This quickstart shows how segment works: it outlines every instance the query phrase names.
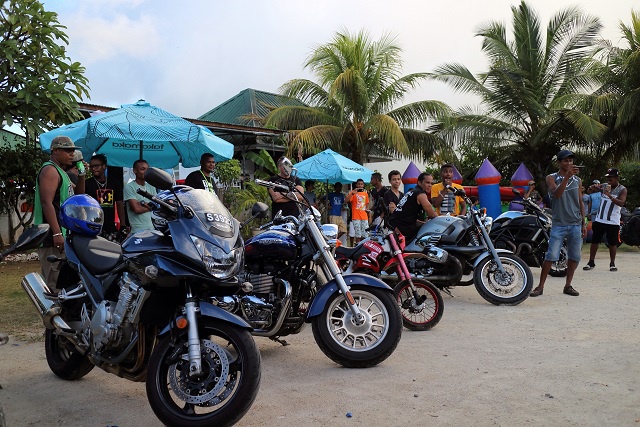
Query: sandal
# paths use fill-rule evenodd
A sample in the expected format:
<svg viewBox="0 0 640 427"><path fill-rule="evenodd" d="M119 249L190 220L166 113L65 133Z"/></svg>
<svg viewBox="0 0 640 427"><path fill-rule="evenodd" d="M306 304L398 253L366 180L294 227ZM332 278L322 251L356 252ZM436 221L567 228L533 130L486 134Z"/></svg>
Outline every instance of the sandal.
<svg viewBox="0 0 640 427"><path fill-rule="evenodd" d="M543 288L539 286L538 286L530 293L530 297L536 297L542 295L543 295Z"/></svg>
<svg viewBox="0 0 640 427"><path fill-rule="evenodd" d="M579 296L579 292L575 290L572 286L565 286L563 293L568 295L575 296Z"/></svg>

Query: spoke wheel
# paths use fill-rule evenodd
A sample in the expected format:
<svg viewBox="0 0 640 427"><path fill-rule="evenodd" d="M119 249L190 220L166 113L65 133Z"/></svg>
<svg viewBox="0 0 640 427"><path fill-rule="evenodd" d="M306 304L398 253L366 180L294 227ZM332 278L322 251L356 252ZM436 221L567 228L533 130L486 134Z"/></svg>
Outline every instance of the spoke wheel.
<svg viewBox="0 0 640 427"><path fill-rule="evenodd" d="M399 306L401 310L403 324L407 329L414 330L429 330L439 323L443 315L444 305L442 297L439 291L434 285L427 281L422 279L413 279L412 281L420 300L416 302L410 285L407 280L402 281L395 286L394 291Z"/></svg>

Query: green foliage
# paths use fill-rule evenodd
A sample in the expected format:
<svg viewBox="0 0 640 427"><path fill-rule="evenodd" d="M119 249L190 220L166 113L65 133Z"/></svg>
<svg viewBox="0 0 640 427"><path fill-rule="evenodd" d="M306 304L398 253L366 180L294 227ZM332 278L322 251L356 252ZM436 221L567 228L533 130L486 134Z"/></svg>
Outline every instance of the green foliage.
<svg viewBox="0 0 640 427"><path fill-rule="evenodd" d="M265 179L278 174L278 168L275 162L270 154L266 150L262 149L257 153L251 151L244 153L244 157L249 160L253 162L257 167L254 173L254 176L259 179Z"/></svg>
<svg viewBox="0 0 640 427"><path fill-rule="evenodd" d="M636 207L640 207L640 163L635 162L633 163L627 163L620 165L619 169L621 178L620 179L621 184L627 187L627 198L625 206L627 209L632 210Z"/></svg>
<svg viewBox="0 0 640 427"><path fill-rule="evenodd" d="M250 217L251 209L256 202L261 202L271 206L271 198L266 187L261 186L252 182L245 182L243 190L235 194L235 199L233 204L230 209L235 218L242 222ZM242 230L243 237L248 237L251 227L255 227L268 221L266 217L265 219L255 219Z"/></svg>
<svg viewBox="0 0 640 427"><path fill-rule="evenodd" d="M77 102L85 96L89 97L88 81L84 75L85 69L80 63L72 61L66 54L67 37L63 30L67 27L60 24L56 13L46 11L42 3L36 0L5 0L0 8L0 121L4 120L9 124L18 123L25 132L28 141L34 136L54 127L81 119Z"/></svg>
<svg viewBox="0 0 640 427"><path fill-rule="evenodd" d="M362 163L369 154L403 155L413 158L429 159L441 151L450 152L449 148L436 136L428 132L412 129L431 119L438 117L450 110L444 103L437 101L420 101L398 107L394 106L409 92L427 78L426 72L401 76L401 50L395 43L394 37L387 35L373 42L363 30L354 35L345 30L336 34L332 41L315 49L305 64L317 78L317 82L304 79L295 79L284 84L281 89L282 93L306 103L309 107L280 107L270 112L265 121L266 125L289 130L293 138L289 145L289 155L294 153L313 154L328 148L344 153L357 163Z"/></svg>
<svg viewBox="0 0 640 427"><path fill-rule="evenodd" d="M32 212L20 213L20 205L24 197L29 204L33 203L37 176L39 170L43 162L47 160L48 156L32 144L25 143L19 144L14 147L6 146L0 148L0 183L0 213L5 214L17 213L18 217L18 224L13 225L12 216L9 214L9 230L10 244L14 241L15 232L21 227L29 225L32 220ZM0 246L4 243L0 239Z"/></svg>
<svg viewBox="0 0 640 427"><path fill-rule="evenodd" d="M235 159L230 159L230 160L222 162L216 164L213 174L215 176L225 189L229 188L233 182L239 179L241 172L240 160Z"/></svg>

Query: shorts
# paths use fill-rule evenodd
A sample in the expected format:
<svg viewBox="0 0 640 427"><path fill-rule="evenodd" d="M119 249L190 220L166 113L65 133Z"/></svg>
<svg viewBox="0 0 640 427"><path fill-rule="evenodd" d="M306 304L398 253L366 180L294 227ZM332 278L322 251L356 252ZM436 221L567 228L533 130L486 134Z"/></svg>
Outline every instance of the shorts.
<svg viewBox="0 0 640 427"><path fill-rule="evenodd" d="M350 237L362 238L367 237L367 230L369 226L369 224L367 220L352 220L351 224L353 225L354 233L352 236L350 232Z"/></svg>
<svg viewBox="0 0 640 427"><path fill-rule="evenodd" d="M330 215L329 218L329 222L338 226L338 229L339 233L345 233L347 232L347 228L342 216L338 216Z"/></svg>
<svg viewBox="0 0 640 427"><path fill-rule="evenodd" d="M607 224L595 221L592 223L592 227L593 233L591 242L597 244L602 243L602 237L606 234L607 244L610 245L614 245L618 246L621 244L620 233L620 226L615 224Z"/></svg>
<svg viewBox="0 0 640 427"><path fill-rule="evenodd" d="M567 256L568 260L579 262L581 255L581 250L583 241L582 236L582 224L577 225L559 226L552 226L550 236L547 252L545 256L545 261L550 261L554 262L559 260L560 253L563 242L566 238L567 244Z"/></svg>

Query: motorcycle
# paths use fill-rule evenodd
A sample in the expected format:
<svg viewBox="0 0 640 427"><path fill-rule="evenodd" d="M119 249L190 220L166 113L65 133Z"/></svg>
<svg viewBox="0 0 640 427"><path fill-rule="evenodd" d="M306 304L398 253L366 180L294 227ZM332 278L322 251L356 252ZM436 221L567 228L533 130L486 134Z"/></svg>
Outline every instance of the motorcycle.
<svg viewBox="0 0 640 427"><path fill-rule="evenodd" d="M525 261L529 266L540 267L543 263L548 246L552 221L550 214L535 203L532 198L512 202L523 205L524 211L508 211L503 213L494 220L489 235L496 248L510 250ZM566 276L568 258L566 245L566 241L561 248L559 260L553 263L548 274L555 277ZM514 194L520 195L519 190L513 189Z"/></svg>
<svg viewBox="0 0 640 427"><path fill-rule="evenodd" d="M245 241L244 287L237 295L217 297L216 305L241 316L254 328L252 333L257 336L264 336L286 345L280 337L299 333L307 323L311 323L314 338L321 351L334 362L349 368L363 368L376 365L392 354L401 339L402 324L399 309L394 300L392 290L383 282L369 275L359 274L343 275L333 258L330 243L335 244L338 230L334 224L319 225L320 214L295 187L255 179L257 184L291 196L297 200L300 216L282 216L279 211L272 221L259 227L263 232ZM296 172L289 160L284 163L290 174Z"/></svg>
<svg viewBox="0 0 640 427"><path fill-rule="evenodd" d="M435 262L445 262L447 253L436 248L427 255L420 253L402 253L405 246L405 240L402 234L397 235L391 230L386 222L388 211L383 218L383 222L371 232L369 236L352 248L338 246L335 250L335 257L336 261L345 274L360 272L384 279L388 275L397 274L398 282L394 287L394 293L401 311L403 324L409 330L428 330L434 327L441 320L444 310L444 303L438 288L427 280L411 276L404 258L421 259L428 258Z"/></svg>
<svg viewBox="0 0 640 427"><path fill-rule="evenodd" d="M428 279L439 288L451 295L449 288L453 286L467 286L474 285L478 293L487 301L496 305L516 305L527 299L533 285L533 275L525 262L510 251L495 248L489 236L489 231L492 225L492 218L486 215L486 209L475 207L463 190L449 187L447 191L453 191L458 196L464 197L468 207L467 213L464 217L440 216L431 219L421 226L415 238L405 246L404 251L408 253L423 253L427 256L434 246L447 252L448 256L444 263L437 263L427 258L407 258L406 262L412 277ZM462 276L473 274L472 280L462 281Z"/></svg>
<svg viewBox="0 0 640 427"><path fill-rule="evenodd" d="M230 425L238 421L249 409L257 394L261 377L260 354L250 333L251 327L243 320L212 304L208 296L212 293L234 292L239 284L238 275L244 258L238 224L215 196L203 190L188 189L175 194L175 205L141 190L137 191L151 200L167 220L168 235L155 230L144 230L131 235L121 246L98 236L102 212L96 201L84 195L73 196L61 206L62 225L71 230L65 239L66 260L49 256L48 261L61 263L56 293L51 291L38 272L23 277L22 286L36 307L45 327L45 352L49 367L59 378L76 381L96 367L132 381L145 381L148 400L156 416L166 425L187 426ZM171 177L161 169L150 168L144 177L155 187L171 191ZM65 222L67 213L73 218L89 218L87 223ZM96 228L94 233L82 232L82 224ZM37 240L26 232L21 236L35 244ZM39 226L34 233L47 227Z"/></svg>

